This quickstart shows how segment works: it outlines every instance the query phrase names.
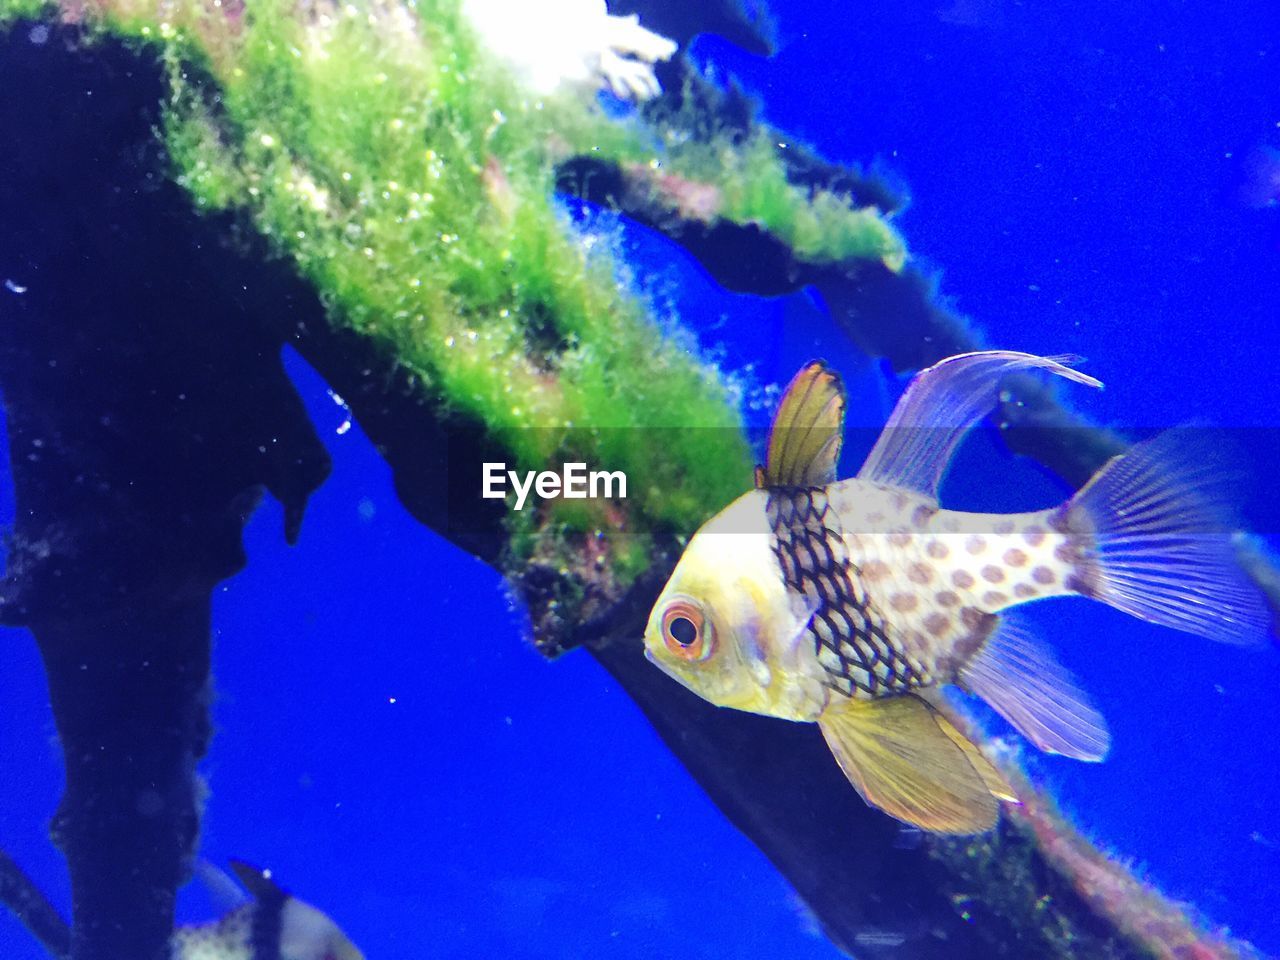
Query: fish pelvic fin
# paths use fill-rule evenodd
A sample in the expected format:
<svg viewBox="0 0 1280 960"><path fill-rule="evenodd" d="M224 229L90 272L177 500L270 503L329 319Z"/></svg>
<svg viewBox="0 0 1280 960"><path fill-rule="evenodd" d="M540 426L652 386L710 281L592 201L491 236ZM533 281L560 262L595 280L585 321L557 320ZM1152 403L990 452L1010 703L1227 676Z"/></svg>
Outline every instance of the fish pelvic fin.
<svg viewBox="0 0 1280 960"><path fill-rule="evenodd" d="M836 482L837 466L843 441L843 427L846 404L846 395L840 377L822 361L816 360L809 363L798 372L784 392L770 429L765 466L756 470L756 487L814 487Z"/></svg>
<svg viewBox="0 0 1280 960"><path fill-rule="evenodd" d="M847 700L830 707L817 722L842 771L867 802L898 819L932 832L959 834L980 833L995 826L999 809L997 798L1013 798L1013 791L999 773L964 735L923 700L911 694L868 701Z"/></svg>
<svg viewBox="0 0 1280 960"><path fill-rule="evenodd" d="M1203 430L1175 429L1133 446L1127 453L1113 458L1056 514L1055 525L1070 535L1075 559L1072 589L1144 620L1228 643L1253 646L1265 642L1273 620L1260 590L1240 566L1236 549L1239 533L1232 502L1232 475L1219 449L1204 442Z"/></svg>
<svg viewBox="0 0 1280 960"><path fill-rule="evenodd" d="M1058 663L1051 650L1041 643L1021 624L1004 620L992 633L973 657L960 668L958 680L962 686L985 701L1039 750L1086 761L1101 761L1110 747L1110 734L1105 720L1078 685L1071 673Z"/></svg>

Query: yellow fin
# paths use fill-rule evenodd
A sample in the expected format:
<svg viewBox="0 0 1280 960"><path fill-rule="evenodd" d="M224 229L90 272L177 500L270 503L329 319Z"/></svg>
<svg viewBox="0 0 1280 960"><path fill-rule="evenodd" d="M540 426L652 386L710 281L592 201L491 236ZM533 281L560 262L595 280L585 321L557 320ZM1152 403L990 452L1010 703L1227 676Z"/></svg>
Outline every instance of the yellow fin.
<svg viewBox="0 0 1280 960"><path fill-rule="evenodd" d="M819 727L845 775L868 803L899 819L933 832L965 834L981 832L995 826L999 806L993 794L1013 794L998 773L956 729L918 697L906 695L870 701L845 701L828 709L819 720ZM975 757L985 770L975 769Z"/></svg>
<svg viewBox="0 0 1280 960"><path fill-rule="evenodd" d="M970 764L982 779L991 795L999 800L1016 804L1021 803L1013 788L995 765L990 762L977 746L940 713L934 713L934 720L938 725L964 753Z"/></svg>
<svg viewBox="0 0 1280 960"><path fill-rule="evenodd" d="M812 361L800 370L786 388L771 426L764 470L757 468L756 483L757 487L796 486L820 486L834 482L843 438L842 433L846 402L845 392L839 376L821 361Z"/></svg>

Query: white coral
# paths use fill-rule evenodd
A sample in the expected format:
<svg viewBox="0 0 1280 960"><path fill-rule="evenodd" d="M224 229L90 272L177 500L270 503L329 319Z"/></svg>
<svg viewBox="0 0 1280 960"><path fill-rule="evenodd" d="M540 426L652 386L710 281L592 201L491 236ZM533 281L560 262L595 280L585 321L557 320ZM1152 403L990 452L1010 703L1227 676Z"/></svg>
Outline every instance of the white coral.
<svg viewBox="0 0 1280 960"><path fill-rule="evenodd" d="M619 98L641 100L656 96L661 90L651 65L672 56L678 47L674 42L641 26L636 16L622 17L609 15L604 0L463 0L463 13L493 54L503 59L534 92L546 95L568 85L596 90L606 86Z"/></svg>

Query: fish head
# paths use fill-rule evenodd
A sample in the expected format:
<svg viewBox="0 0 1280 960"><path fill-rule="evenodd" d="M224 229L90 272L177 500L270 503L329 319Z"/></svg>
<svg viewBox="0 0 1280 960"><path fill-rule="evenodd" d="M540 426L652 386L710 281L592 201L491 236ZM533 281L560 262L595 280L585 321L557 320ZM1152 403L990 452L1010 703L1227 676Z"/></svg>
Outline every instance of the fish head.
<svg viewBox="0 0 1280 960"><path fill-rule="evenodd" d="M812 611L798 609L786 590L780 567L773 550L764 490L749 491L706 524L693 536L649 616L645 637L645 657L682 685L715 705L795 719L793 672L788 669L796 638L800 635Z"/></svg>

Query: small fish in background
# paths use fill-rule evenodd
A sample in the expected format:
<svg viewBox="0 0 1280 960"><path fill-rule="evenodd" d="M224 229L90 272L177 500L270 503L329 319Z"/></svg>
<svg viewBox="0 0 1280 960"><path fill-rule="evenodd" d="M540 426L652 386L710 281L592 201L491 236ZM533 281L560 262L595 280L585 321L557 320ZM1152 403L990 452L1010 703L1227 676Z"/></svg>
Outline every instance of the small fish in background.
<svg viewBox="0 0 1280 960"><path fill-rule="evenodd" d="M266 872L239 861L231 861L231 869L253 898L232 910L219 920L204 924L180 927L172 937L171 960L363 960L363 955L330 918L318 909L293 897L276 884Z"/></svg>
<svg viewBox="0 0 1280 960"><path fill-rule="evenodd" d="M1185 448L1177 431L1162 434L1109 461L1064 505L1019 515L963 513L940 508L937 489L964 434L995 406L1003 376L1038 369L1093 387L1102 384L1056 360L1000 350L951 357L922 372L910 383L856 478L836 480L846 401L839 377L819 361L802 368L782 397L771 428L765 466L757 469L756 486L703 526L691 540L651 613L645 636L646 656L670 676L713 704L801 722L816 722L845 775L868 803L909 824L934 832L973 833L995 825L1000 801L1017 802L1013 790L990 761L939 711L942 686L955 684L985 700L1040 750L1089 761L1102 760L1110 746L1106 722L1049 650L1000 615L1011 606L1072 594L1098 600L1144 620L1230 643L1261 642L1271 622L1262 597L1239 568L1211 460Z"/></svg>

